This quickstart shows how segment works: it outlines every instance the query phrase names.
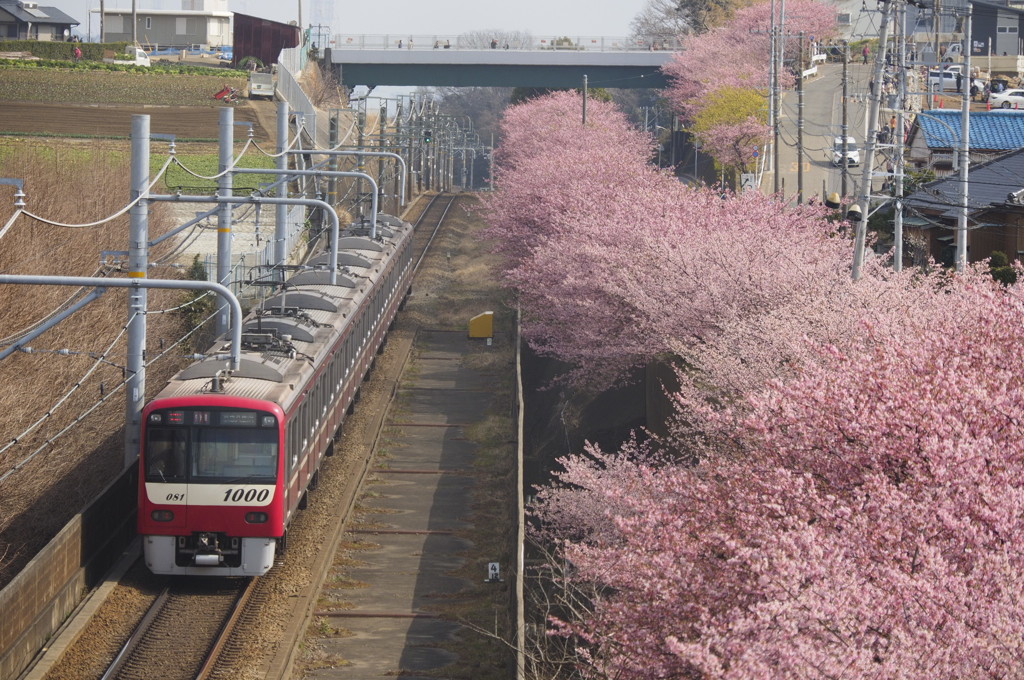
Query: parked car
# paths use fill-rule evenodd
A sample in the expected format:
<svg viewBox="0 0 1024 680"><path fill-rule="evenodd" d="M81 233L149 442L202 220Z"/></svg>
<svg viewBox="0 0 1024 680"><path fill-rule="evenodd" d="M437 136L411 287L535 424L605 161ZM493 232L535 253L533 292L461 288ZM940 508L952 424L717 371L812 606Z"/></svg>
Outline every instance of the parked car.
<svg viewBox="0 0 1024 680"><path fill-rule="evenodd" d="M273 99L275 95L275 87L273 75L270 73L256 72L252 72L249 77L248 90L249 99L255 99L261 97Z"/></svg>
<svg viewBox="0 0 1024 680"><path fill-rule="evenodd" d="M953 91L957 90L957 76L961 77L962 87L970 87L966 83L967 79L962 76L962 67L958 65L953 65L941 70L930 70L928 76L928 87L929 91Z"/></svg>
<svg viewBox="0 0 1024 680"><path fill-rule="evenodd" d="M1024 110L1024 89L1008 89L998 93L994 92L990 94L989 101L992 108L1013 109L1019 109Z"/></svg>
<svg viewBox="0 0 1024 680"><path fill-rule="evenodd" d="M856 166L860 164L860 159L859 150L854 139L848 136L846 139L846 146L845 163L848 167L852 166ZM843 141L843 137L835 137L833 146L832 159L833 165L840 166L844 164Z"/></svg>
<svg viewBox="0 0 1024 680"><path fill-rule="evenodd" d="M128 45L123 52L128 57L124 59L110 58L104 58L103 62L125 65L131 65L148 67L152 66L150 57L141 47Z"/></svg>

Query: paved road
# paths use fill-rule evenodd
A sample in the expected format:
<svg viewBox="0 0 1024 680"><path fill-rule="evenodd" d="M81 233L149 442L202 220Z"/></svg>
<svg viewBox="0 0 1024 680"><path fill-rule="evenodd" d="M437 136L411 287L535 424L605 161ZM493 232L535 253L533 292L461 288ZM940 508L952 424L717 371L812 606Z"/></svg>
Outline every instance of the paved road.
<svg viewBox="0 0 1024 680"><path fill-rule="evenodd" d="M804 200L826 193L839 192L841 187L841 172L831 162L832 139L840 135L842 120L842 64L825 64L819 66L819 74L805 82L804 108ZM783 97L781 124L780 169L780 186L787 197L796 196L798 189L798 166L796 144L797 137L798 99L796 91L786 91ZM872 67L851 63L849 70L848 132L862 148L866 137L866 96ZM860 179L860 168L851 168L847 193L854 195ZM773 177L765 173L761 191L770 192L773 187Z"/></svg>

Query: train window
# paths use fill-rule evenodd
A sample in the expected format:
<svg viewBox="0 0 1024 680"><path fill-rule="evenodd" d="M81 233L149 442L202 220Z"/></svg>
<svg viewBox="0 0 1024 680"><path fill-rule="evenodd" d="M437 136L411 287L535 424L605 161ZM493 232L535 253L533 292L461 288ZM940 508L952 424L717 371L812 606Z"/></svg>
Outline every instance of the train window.
<svg viewBox="0 0 1024 680"><path fill-rule="evenodd" d="M145 456L145 477L147 482L158 482L181 483L187 481L187 472L188 430L184 428L166 428L150 426L147 433Z"/></svg>
<svg viewBox="0 0 1024 680"><path fill-rule="evenodd" d="M309 431L310 414L310 410L308 406L308 398L303 403L300 409L300 416L299 421L302 433L304 434ZM305 450L305 440L300 448L300 450Z"/></svg>
<svg viewBox="0 0 1024 680"><path fill-rule="evenodd" d="M293 426L295 422L291 422L288 428L286 444L287 450L287 472L289 475L294 468L298 460L299 453L297 440L298 428Z"/></svg>
<svg viewBox="0 0 1024 680"><path fill-rule="evenodd" d="M315 431L316 401L316 390L310 392L309 397L306 403L307 427L308 436L312 438Z"/></svg>
<svg viewBox="0 0 1024 680"><path fill-rule="evenodd" d="M277 429L228 428L195 428L195 440L191 472L193 482L205 479L221 481L226 478L233 480L256 479L274 479L276 475L278 450Z"/></svg>

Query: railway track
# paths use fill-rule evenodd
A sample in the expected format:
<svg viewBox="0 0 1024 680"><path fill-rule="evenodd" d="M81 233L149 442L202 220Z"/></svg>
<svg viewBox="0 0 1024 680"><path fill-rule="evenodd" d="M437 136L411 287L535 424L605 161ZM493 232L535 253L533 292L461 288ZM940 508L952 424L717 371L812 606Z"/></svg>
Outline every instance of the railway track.
<svg viewBox="0 0 1024 680"><path fill-rule="evenodd" d="M451 208L456 204L457 196L453 194L437 194L431 198L430 202L416 222L416 228L414 242L417 249L414 271L418 271L423 260L426 256L432 243Z"/></svg>
<svg viewBox="0 0 1024 680"><path fill-rule="evenodd" d="M236 620L248 601L253 589L254 579L193 579L174 579L157 598L103 676L101 680L191 680L207 677L216 664L224 642L232 632Z"/></svg>
<svg viewBox="0 0 1024 680"><path fill-rule="evenodd" d="M266 576L256 579L172 579L156 599L102 676L102 680L178 680L235 678L253 661L246 640L265 625L265 609L275 590L280 590L279 569L277 564ZM450 194L438 194L431 199L416 221L414 267L417 272L458 197ZM323 537L305 537L295 532L292 540L321 542ZM367 460L356 463L364 472L369 462L370 448ZM351 508L355 495L339 507ZM322 550L333 553L333 546L324 545Z"/></svg>

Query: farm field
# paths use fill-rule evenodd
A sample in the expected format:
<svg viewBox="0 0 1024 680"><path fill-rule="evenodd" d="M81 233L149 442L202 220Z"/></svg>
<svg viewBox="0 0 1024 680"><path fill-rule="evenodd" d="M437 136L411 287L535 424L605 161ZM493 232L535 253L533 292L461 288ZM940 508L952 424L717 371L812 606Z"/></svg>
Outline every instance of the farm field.
<svg viewBox="0 0 1024 680"><path fill-rule="evenodd" d="M211 97L227 83L242 90L246 80L231 70L220 76L49 69L0 66L0 176L24 179L29 209L59 222L81 223L117 212L128 195L127 163L132 113L151 115L151 133L174 134L178 142L202 141L178 145L177 152L191 163L213 173L215 166L201 165L208 155L216 160L220 103ZM90 500L119 472L123 461L123 398L115 394L108 408L100 409L0 486L0 585L5 584L66 521ZM83 354L56 360L48 353L33 355L16 353L0 365L0 384L19 398L5 401L0 430L8 443L44 413L54 410L56 423L21 439L0 458L0 474L24 459L48 437L87 410L104 390L95 382L79 390L59 409L52 408L66 389L78 383L90 364ZM20 219L5 236L0 251L0 269L6 273L96 275L103 248L124 247L127 217L93 229L63 229ZM89 351L109 345L113 331L124 326L125 296L112 292L71 317L34 344L46 350L67 347ZM36 322L42 313L64 304L68 293L59 287L23 287L4 291L7 309L0 324L0 335L10 338ZM273 146L276 135L276 103L240 100L235 107L235 122L253 122L256 143ZM167 356L149 374L154 389L181 365L180 353ZM150 227L156 234L173 222L163 209L151 212ZM159 315L167 336L179 337L181 320L171 315ZM120 370L97 370L94 379L110 386L120 381ZM5 207L3 221L11 215L11 187L0 187ZM180 296L170 292L154 305L176 308ZM179 277L178 269L153 269L154 276ZM245 126L235 126L236 143L246 140ZM40 506L53 509L47 513L31 512Z"/></svg>
<svg viewBox="0 0 1024 680"><path fill-rule="evenodd" d="M0 68L0 135L66 136L106 138L127 138L130 134L132 115L142 113L151 115L151 132L174 135L180 139L217 140L219 111L223 105L212 96L227 84L240 90L245 87L245 79L230 71L221 76L45 69ZM253 123L255 140L265 142L273 136L276 108L273 102L251 102L241 98L235 106L235 121ZM243 129L238 129L235 138L244 137Z"/></svg>

